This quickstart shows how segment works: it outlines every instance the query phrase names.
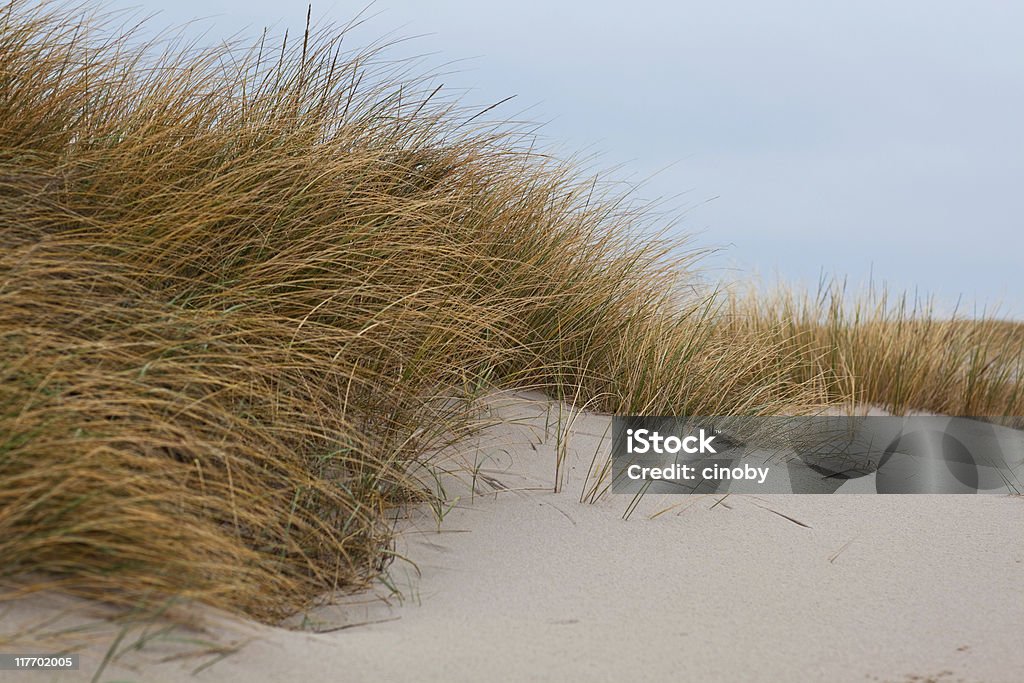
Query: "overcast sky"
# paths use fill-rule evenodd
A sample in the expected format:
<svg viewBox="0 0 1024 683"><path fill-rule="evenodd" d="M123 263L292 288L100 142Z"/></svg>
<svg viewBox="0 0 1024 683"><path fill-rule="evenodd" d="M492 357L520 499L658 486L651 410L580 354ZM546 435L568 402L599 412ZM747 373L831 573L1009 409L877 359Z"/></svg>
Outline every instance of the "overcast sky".
<svg viewBox="0 0 1024 683"><path fill-rule="evenodd" d="M484 105L516 94L500 112L546 123L541 132L561 150L599 153L598 166L619 166L617 177L638 180L661 171L638 192L644 198L666 197L685 214L678 229L697 233L699 245L725 247L710 263L725 277L738 270L814 284L823 270L862 284L872 272L876 282L936 295L947 309L962 295L965 307L1002 305L1002 311L1024 319L1024 186L1024 39L1024 3L1001 1L774 2L713 0L698 2L512 2L379 0L367 10L374 18L352 36L367 42L388 32L419 37L394 48L395 57L437 52L427 62L436 65L461 59L444 83L453 88L472 88L467 100ZM159 12L154 27L205 17L210 37L226 37L242 30L257 35L264 26L302 28L306 4L264 0L117 0L110 5ZM334 1L314 3L313 16L344 24L366 5Z"/></svg>

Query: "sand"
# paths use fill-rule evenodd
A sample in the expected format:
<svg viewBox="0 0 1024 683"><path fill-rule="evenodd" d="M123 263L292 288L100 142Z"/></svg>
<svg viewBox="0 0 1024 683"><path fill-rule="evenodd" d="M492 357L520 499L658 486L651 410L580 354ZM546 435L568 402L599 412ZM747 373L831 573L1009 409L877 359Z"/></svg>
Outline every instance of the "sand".
<svg viewBox="0 0 1024 683"><path fill-rule="evenodd" d="M414 510L402 521L397 551L409 561L396 561L376 589L294 618L300 631L249 624L203 609L194 614L198 630L179 628L145 638L141 648L124 647L138 640L137 632L125 637L100 680L177 681L348 681L629 680L1015 682L1024 680L1024 498L1001 495L966 496L786 495L729 494L647 497L624 519L630 498L610 494L593 504L580 502L595 455L606 456L610 417L570 411L533 394L508 399L495 409L506 420L460 450L481 465L474 483L468 475L446 481L447 491L457 498L439 526L430 510ZM82 671L61 675L0 672L0 680L89 680L117 632L93 613L92 646L82 645ZM83 603L55 596L40 595L5 606L0 631L9 633ZM85 617L75 613L50 624L49 631ZM560 453L560 491L553 491Z"/></svg>

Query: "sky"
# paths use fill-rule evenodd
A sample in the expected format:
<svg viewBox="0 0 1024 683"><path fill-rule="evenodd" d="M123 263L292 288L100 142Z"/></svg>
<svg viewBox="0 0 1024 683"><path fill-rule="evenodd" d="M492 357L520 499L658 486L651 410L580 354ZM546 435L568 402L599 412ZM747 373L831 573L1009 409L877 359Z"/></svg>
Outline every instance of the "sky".
<svg viewBox="0 0 1024 683"><path fill-rule="evenodd" d="M853 288L869 282L934 297L939 310L974 314L987 310L1024 320L1024 41L1020 40L1024 3L1000 1L805 2L744 0L591 2L512 2L379 0L371 5L330 0L313 4L314 19L344 24L362 11L370 19L351 35L364 45L386 34L411 38L391 48L394 57L423 56L423 69L442 68L446 88L466 89L465 102L482 106L516 96L491 114L542 122L541 135L558 154L596 154L591 166L614 169L611 177L642 184L636 191L639 199L658 200L681 216L672 230L694 234L694 245L720 249L704 263L714 276L731 279L755 276L814 287L822 274L847 278ZM306 4L264 0L115 0L107 5L154 14L153 29L195 20L210 40L271 29L300 31L305 22Z"/></svg>

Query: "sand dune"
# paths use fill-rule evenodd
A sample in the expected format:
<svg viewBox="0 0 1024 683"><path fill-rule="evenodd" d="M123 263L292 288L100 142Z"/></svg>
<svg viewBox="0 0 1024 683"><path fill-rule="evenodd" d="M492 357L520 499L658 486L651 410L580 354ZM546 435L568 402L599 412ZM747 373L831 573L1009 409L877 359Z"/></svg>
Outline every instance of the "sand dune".
<svg viewBox="0 0 1024 683"><path fill-rule="evenodd" d="M127 634L100 680L181 681L519 680L1024 681L1024 599L1019 588L1024 571L1024 500L1008 496L857 496L732 494L647 497L623 520L630 498L608 494L595 504L580 502L594 458L604 458L610 420L523 394L495 408L504 421L459 450L478 471L453 475L444 483L454 502L440 527L430 510L415 510L399 522L403 530L388 577L372 590L296 617L290 630L243 623L205 609L193 613L195 630L179 627L151 637L134 649L141 632ZM78 613L29 635L39 643L61 625L93 618L81 670L57 680L89 680L118 630L108 622ZM52 596L36 596L10 605L0 631L8 633L82 603ZM1 673L3 680L53 680L53 674ZM560 491L553 491L560 452Z"/></svg>

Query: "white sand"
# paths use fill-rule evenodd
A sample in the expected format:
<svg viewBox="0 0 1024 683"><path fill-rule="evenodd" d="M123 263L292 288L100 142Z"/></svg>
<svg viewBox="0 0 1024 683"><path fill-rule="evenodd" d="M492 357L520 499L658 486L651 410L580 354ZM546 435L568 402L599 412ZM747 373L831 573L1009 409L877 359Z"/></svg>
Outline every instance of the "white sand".
<svg viewBox="0 0 1024 683"><path fill-rule="evenodd" d="M559 416L547 404L518 402L501 410L519 421L488 430L470 457L487 457L476 486L493 494L471 496L463 485L461 501L445 515L441 533L428 511L416 511L399 540L398 551L415 563L395 562L389 581L405 595L385 602L368 593L306 615L308 627L346 629L320 634L233 623L213 616L204 638L242 647L220 660L199 646L171 642L181 629L124 654L105 670L102 680L255 682L260 681L718 680L733 681L1024 681L1024 499L999 495L971 496L780 495L666 496L646 498L628 520L621 519L630 499L611 495L594 505L578 502L592 457L605 458L608 417L584 414L575 420L565 449L564 487L553 494L558 429L543 430ZM55 612L54 599L42 596L15 604L0 620L0 631ZM83 671L58 680L88 680L112 635L108 628L106 640L85 651ZM55 676L0 672L0 680L53 680Z"/></svg>

